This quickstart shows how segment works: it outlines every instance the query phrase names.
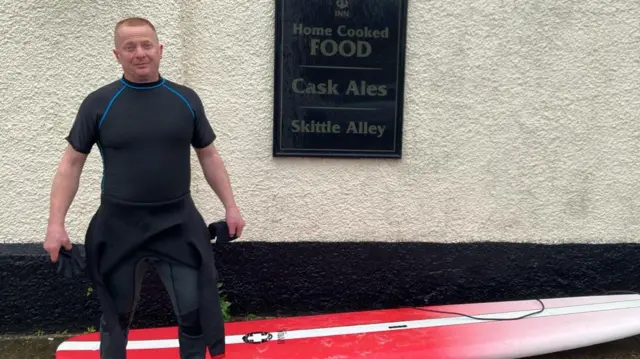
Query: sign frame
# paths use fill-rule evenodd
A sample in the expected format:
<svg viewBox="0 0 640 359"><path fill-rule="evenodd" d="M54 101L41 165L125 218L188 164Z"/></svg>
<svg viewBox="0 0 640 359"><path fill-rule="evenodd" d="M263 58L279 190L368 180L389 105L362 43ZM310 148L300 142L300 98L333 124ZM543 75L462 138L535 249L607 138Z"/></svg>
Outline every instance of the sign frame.
<svg viewBox="0 0 640 359"><path fill-rule="evenodd" d="M346 149L326 148L319 149L303 148L284 148L281 144L284 135L282 130L284 113L283 106L283 91L286 84L283 67L288 64L283 58L283 47L288 45L283 43L285 23L284 19L285 13L284 3L292 0L275 0L275 30L274 67L273 114L272 153L273 157L318 157L341 158L375 158L402 159L404 123L405 76L408 0L354 0L358 1L375 1L386 4L393 3L398 11L398 41L393 43L397 45L395 72L396 70L395 85L395 99L392 103L395 107L393 114L395 120L393 140L394 144L393 149L389 150ZM326 0L296 0L303 3L315 1L328 1ZM333 2L340 0L327 0Z"/></svg>

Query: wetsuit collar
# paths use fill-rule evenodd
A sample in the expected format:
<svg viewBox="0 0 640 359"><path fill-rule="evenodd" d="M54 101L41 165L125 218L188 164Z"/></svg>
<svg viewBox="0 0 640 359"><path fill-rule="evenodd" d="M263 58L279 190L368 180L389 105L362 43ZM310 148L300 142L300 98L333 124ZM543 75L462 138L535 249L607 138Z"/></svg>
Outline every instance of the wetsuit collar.
<svg viewBox="0 0 640 359"><path fill-rule="evenodd" d="M126 79L123 75L120 79L121 82L125 85L132 88L139 89L150 89L155 88L164 84L165 82L165 78L161 76L160 77L158 81L144 83L134 82L131 81Z"/></svg>

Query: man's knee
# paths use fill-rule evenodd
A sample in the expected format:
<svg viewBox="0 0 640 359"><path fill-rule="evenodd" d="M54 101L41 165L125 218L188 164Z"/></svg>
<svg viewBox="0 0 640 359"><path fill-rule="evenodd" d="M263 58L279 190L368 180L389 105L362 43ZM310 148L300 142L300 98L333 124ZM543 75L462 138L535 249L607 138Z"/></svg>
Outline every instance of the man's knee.
<svg viewBox="0 0 640 359"><path fill-rule="evenodd" d="M180 315L179 325L181 333L182 333L188 336L194 337L202 335L202 328L200 320L199 312L200 311L196 309L185 314Z"/></svg>
<svg viewBox="0 0 640 359"><path fill-rule="evenodd" d="M131 319L133 315L133 312L128 312L124 313L117 314L117 322L124 334L127 334L131 323ZM105 331L107 328L112 327L116 323L112 323L110 327L108 324L107 319L103 313L100 319L100 325L101 331Z"/></svg>
<svg viewBox="0 0 640 359"><path fill-rule="evenodd" d="M120 326L122 330L127 331L128 331L130 324L131 324L132 312L125 312L127 313L122 313L118 314L118 321Z"/></svg>

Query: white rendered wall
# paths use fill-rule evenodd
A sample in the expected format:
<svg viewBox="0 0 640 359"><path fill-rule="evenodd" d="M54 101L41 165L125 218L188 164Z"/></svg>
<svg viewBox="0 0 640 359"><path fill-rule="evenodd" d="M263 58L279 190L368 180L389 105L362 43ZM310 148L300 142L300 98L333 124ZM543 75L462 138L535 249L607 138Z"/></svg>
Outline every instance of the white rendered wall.
<svg viewBox="0 0 640 359"><path fill-rule="evenodd" d="M0 243L42 242L46 227L51 180L65 145L64 138L84 95L121 75L112 53L112 26L126 16L145 16L154 22L166 49L161 72L169 79L191 86L200 94L218 138L216 144L228 166L236 196L247 222L245 240L288 241L466 241L597 242L638 241L640 237L640 57L639 4L632 2L593 1L576 3L551 1L410 1L407 47L403 160L275 159L271 157L272 123L274 9L272 0L234 1L61 1L11 0L0 5L0 209ZM88 221L97 207L102 169L98 151L93 152L88 162L67 222L72 241L82 241ZM223 217L222 207L205 182L194 156L194 195L207 221Z"/></svg>

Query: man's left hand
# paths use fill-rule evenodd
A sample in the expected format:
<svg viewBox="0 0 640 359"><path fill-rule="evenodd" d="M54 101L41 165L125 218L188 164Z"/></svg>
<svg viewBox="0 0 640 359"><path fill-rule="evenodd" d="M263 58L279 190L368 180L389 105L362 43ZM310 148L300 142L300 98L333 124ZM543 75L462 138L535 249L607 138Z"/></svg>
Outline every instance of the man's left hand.
<svg viewBox="0 0 640 359"><path fill-rule="evenodd" d="M229 230L229 234L232 238L234 235L239 238L242 234L243 229L245 225L244 219L242 217L238 208L234 207L227 210L226 213L226 222L228 226Z"/></svg>

